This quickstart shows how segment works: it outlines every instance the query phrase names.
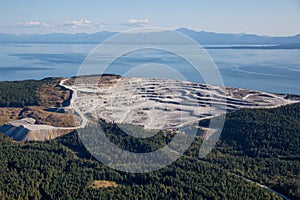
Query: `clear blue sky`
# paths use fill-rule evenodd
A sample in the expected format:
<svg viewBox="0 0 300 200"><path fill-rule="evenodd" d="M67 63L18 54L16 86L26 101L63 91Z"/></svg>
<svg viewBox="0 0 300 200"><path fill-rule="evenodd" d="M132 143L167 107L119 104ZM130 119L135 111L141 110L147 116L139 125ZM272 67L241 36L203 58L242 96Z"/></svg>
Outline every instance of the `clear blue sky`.
<svg viewBox="0 0 300 200"><path fill-rule="evenodd" d="M0 32L15 33L35 33L58 32L67 32L71 33L82 32L94 32L106 30L113 31L127 30L133 28L141 26L153 26L164 27L174 29L184 27L198 31L204 30L205 31L235 33L253 33L263 35L292 35L300 33L300 1L296 0L107 0L103 1L99 0L1 0L0 13Z"/></svg>

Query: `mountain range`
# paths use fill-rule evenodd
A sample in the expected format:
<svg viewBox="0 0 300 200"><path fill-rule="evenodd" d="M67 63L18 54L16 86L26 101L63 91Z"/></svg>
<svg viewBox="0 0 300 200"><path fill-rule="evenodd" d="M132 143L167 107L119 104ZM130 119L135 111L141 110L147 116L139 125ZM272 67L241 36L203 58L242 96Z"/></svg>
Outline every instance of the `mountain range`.
<svg viewBox="0 0 300 200"><path fill-rule="evenodd" d="M282 48L300 48L300 34L292 36L264 36L252 34L241 34L223 33L219 33L200 31L199 32L192 30L184 28L174 30L190 37L196 41L200 44L205 45L237 45L249 48L249 45L266 45L265 48L270 48L267 46L271 45ZM69 34L65 33L34 34L19 34L21 35L14 34L0 33L0 43L62 43L97 44L114 35L119 32L115 32L103 31L90 34L84 33ZM131 33L140 36L144 34L153 34L153 37L161 38L166 32L152 32L148 33Z"/></svg>

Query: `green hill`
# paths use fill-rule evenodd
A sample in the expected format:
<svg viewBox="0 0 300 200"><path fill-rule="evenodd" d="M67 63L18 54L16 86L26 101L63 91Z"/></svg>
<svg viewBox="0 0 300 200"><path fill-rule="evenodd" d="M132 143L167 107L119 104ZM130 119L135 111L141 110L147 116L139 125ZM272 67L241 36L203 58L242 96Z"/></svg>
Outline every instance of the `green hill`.
<svg viewBox="0 0 300 200"><path fill-rule="evenodd" d="M116 199L248 199L281 199L277 195L235 175L239 175L269 186L275 190L288 196L293 199L299 199L299 173L300 169L299 132L300 121L299 116L300 103L279 108L267 110L243 110L228 114L224 130L220 141L214 150L202 162L196 157L201 143L201 138L197 138L186 155L181 158L171 165L156 172L137 174L120 172L109 168L92 158L81 143L76 132L63 136L52 141L42 142L16 142L2 135L0 139L0 198L5 199ZM172 139L170 135L167 140L158 134L154 143L149 140L132 140L131 136L127 136L114 124L107 124L103 121L107 136L124 149L147 151L155 149ZM117 187L98 188L91 186L94 180L103 180L116 182Z"/></svg>

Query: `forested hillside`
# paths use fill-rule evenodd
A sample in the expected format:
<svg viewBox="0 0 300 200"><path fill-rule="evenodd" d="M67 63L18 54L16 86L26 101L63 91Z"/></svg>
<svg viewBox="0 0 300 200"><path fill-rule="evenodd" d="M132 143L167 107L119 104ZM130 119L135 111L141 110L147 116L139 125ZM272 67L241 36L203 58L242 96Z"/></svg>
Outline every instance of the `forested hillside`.
<svg viewBox="0 0 300 200"><path fill-rule="evenodd" d="M262 199L280 199L275 195L264 189L258 187L226 172L226 171L199 161L195 158L184 156L170 166L156 172L137 174L118 172L107 167L95 160L89 157L88 153L84 151L78 140L76 132L58 139L44 143L40 142L33 142L19 143L12 140L1 135L0 138L1 143L0 148L0 195L1 199L241 199L253 199L257 198ZM105 180L117 182L118 186L105 188L96 189L92 187L93 180Z"/></svg>
<svg viewBox="0 0 300 200"><path fill-rule="evenodd" d="M212 152L204 160L221 168L266 185L281 193L285 194L294 199L300 199L300 109L300 103L268 110L242 110L228 114L225 126L221 136L221 140Z"/></svg>
<svg viewBox="0 0 300 200"><path fill-rule="evenodd" d="M97 199L101 198L108 199L202 199L281 199L267 190L244 180L232 174L237 174L270 186L275 190L283 193L294 199L299 199L299 171L300 167L299 158L299 113L300 103L270 110L242 110L228 115L221 140L217 146L204 161L200 161L196 158L202 138L197 138L186 155L168 167L155 172L140 174L124 173L110 169L92 158L81 143L75 132L52 141L44 142L17 142L1 135L0 156L0 196L4 199ZM155 149L172 139L172 133L167 133L167 139L160 134L155 137L155 144L151 140L133 141L131 136L127 136L115 125L102 122L107 135L114 142L125 149L140 151L147 151ZM105 180L117 182L118 187L96 188L91 186L94 180Z"/></svg>
<svg viewBox="0 0 300 200"><path fill-rule="evenodd" d="M36 106L60 106L66 101L67 101L70 95L70 91L67 91L60 87L58 84L60 80L59 78L46 78L42 80L36 80L14 81L6 81L0 82L0 107L13 107Z"/></svg>

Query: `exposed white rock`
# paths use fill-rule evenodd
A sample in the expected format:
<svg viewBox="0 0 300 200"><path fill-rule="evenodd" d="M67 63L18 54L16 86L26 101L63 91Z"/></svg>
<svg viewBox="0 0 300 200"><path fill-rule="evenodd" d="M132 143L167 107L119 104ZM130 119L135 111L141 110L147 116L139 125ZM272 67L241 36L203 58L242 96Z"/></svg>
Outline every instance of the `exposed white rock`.
<svg viewBox="0 0 300 200"><path fill-rule="evenodd" d="M74 91L74 95L72 99L71 107L87 122L87 116L97 119L101 118L109 122L126 123L131 124L140 125L148 129L178 129L186 125L194 123L200 120L213 117L229 111L232 111L243 108L272 108L296 102L285 98L285 95L278 95L259 91L236 88L223 88L223 87L190 82L161 79L141 78L115 78L109 83L98 82L96 76L91 77L81 77L76 79L74 85L66 85L64 86Z"/></svg>
<svg viewBox="0 0 300 200"><path fill-rule="evenodd" d="M42 141L51 139L67 133L78 128L84 128L87 124L90 118L95 119L103 119L109 122L113 122L140 125L147 129L160 129L177 130L187 125L231 111L243 108L272 108L297 102L300 101L286 99L284 95L278 95L259 91L236 88L226 88L198 83L160 79L138 78L117 78L113 76L107 78L103 81L98 82L99 77L81 77L76 79L74 84L66 84L67 79L61 81L60 85L73 91L70 106L65 108L80 116L81 120L75 120L76 127L56 127L48 125L41 125L35 124L35 120L31 118L26 118L7 123L0 127L0 132L12 137L17 140L37 140Z"/></svg>
<svg viewBox="0 0 300 200"><path fill-rule="evenodd" d="M56 127L48 125L43 125L35 124L35 119L31 118L22 118L24 119L17 120L10 122L5 123L4 125L0 126L0 132L1 132L6 135L12 137L16 140L29 141L31 140L42 141L53 139L57 137L68 133L75 129L73 128Z"/></svg>

